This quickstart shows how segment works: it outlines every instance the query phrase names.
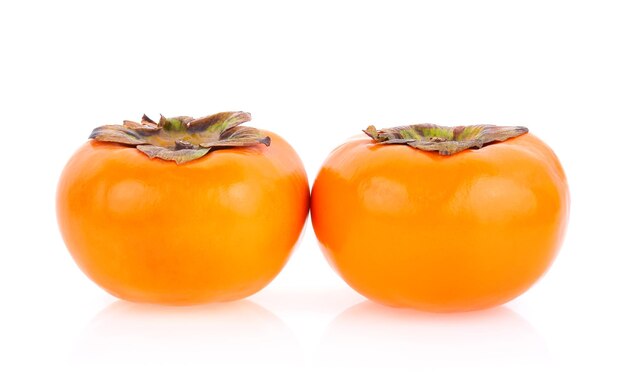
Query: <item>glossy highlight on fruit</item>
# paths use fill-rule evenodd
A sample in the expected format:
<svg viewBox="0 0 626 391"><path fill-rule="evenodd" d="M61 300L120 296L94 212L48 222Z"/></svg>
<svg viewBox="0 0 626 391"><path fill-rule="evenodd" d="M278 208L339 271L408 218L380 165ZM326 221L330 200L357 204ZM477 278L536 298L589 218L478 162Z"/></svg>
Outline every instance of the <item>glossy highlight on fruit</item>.
<svg viewBox="0 0 626 391"><path fill-rule="evenodd" d="M158 124L145 116L141 124L128 121L123 125L109 125L93 130L92 139L78 149L66 165L59 181L57 195L57 216L63 238L76 263L96 283L115 296L132 301L180 305L239 299L251 295L266 286L282 269L300 235L308 212L309 188L303 165L294 150L279 135L239 125L249 119L249 113L228 112L195 120L189 117L162 118Z"/></svg>
<svg viewBox="0 0 626 391"><path fill-rule="evenodd" d="M544 274L557 254L564 236L569 212L569 194L565 174L556 156L549 147L523 127L498 127L490 125L459 127L441 127L430 123L379 130L371 126L364 132L369 136L350 140L333 151L322 166L313 186L311 204L312 222L322 250L331 265L350 286L368 298L387 305L437 312L465 311L487 308L507 302L525 291Z"/></svg>

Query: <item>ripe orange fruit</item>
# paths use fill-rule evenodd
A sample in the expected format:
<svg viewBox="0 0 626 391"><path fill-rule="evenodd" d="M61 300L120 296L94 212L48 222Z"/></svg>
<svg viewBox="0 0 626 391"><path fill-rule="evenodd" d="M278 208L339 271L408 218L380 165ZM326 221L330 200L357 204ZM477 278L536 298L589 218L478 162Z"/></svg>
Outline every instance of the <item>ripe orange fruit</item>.
<svg viewBox="0 0 626 391"><path fill-rule="evenodd" d="M171 304L188 304L239 299L255 293L269 283L282 269L299 237L308 212L309 192L305 170L295 151L280 137L275 134L239 125L251 118L247 113L235 112L218 114L195 120L189 117L161 118L158 124L144 116L142 123L126 121L123 126L111 125L94 130L91 140L81 147L68 162L59 181L57 196L57 212L60 229L69 251L82 270L96 283L115 296L132 301Z"/></svg>
<svg viewBox="0 0 626 391"><path fill-rule="evenodd" d="M568 219L569 195L565 174L556 156L549 147L523 127L498 127L485 125L453 128L424 124L376 131L372 126L365 131L373 140L363 138L350 140L334 150L325 162L314 183L311 202L312 222L323 252L332 266L349 285L368 298L388 305L432 311L462 311L480 309L504 303L523 293L547 270L560 248Z"/></svg>

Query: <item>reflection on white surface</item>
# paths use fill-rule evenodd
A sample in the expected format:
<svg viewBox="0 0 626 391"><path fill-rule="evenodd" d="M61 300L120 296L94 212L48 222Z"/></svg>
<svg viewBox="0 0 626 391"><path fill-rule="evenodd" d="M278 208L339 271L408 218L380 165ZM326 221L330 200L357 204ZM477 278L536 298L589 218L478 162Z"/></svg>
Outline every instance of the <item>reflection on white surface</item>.
<svg viewBox="0 0 626 391"><path fill-rule="evenodd" d="M502 306L490 310L452 314L434 314L393 308L366 301L350 307L335 318L324 335L316 359L317 364L324 366L344 365L349 366L396 367L420 365L435 368L448 368L452 365L466 367L479 366L483 367L487 364L502 365L526 363L533 365L545 364L549 359L549 354L545 341L526 320L509 308Z"/></svg>
<svg viewBox="0 0 626 391"><path fill-rule="evenodd" d="M259 305L247 300L187 307L170 307L139 304L122 301L117 301L107 306L93 318L78 341L71 358L75 363L103 360L110 362L151 362L156 364L177 365L197 364L202 365L218 363L228 365L268 365L279 360L293 361L299 354L297 343L292 333L282 321L272 313Z"/></svg>

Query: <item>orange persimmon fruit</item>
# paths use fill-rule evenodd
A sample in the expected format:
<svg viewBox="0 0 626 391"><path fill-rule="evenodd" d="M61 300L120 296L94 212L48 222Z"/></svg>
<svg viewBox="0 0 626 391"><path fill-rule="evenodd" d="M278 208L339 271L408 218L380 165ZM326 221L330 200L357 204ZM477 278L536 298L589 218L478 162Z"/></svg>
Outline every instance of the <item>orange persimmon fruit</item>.
<svg viewBox="0 0 626 391"><path fill-rule="evenodd" d="M240 299L256 292L268 284L282 269L300 235L308 212L309 192L307 177L301 161L289 144L276 134L240 125L250 119L249 113L227 112L197 119L189 117L163 118L157 123L145 116L140 123L125 120L124 125L107 125L94 130L89 141L80 148L67 163L59 181L57 195L57 217L63 238L72 256L84 273L105 290L120 298L140 302L180 305Z"/></svg>
<svg viewBox="0 0 626 391"><path fill-rule="evenodd" d="M365 132L369 137L351 139L334 150L324 163L313 185L311 204L312 223L322 250L331 265L349 285L366 297L386 305L438 312L467 311L491 307L507 302L525 291L544 274L557 254L563 239L569 212L569 194L565 174L556 156L549 147L523 127L500 127L489 125L450 127L423 124L379 130L370 126Z"/></svg>

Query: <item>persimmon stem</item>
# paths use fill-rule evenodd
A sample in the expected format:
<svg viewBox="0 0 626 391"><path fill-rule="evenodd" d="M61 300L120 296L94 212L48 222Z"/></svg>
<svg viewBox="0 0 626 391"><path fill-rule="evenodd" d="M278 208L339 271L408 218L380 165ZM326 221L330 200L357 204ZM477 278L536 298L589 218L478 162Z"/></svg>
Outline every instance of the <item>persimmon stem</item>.
<svg viewBox="0 0 626 391"><path fill-rule="evenodd" d="M478 149L495 142L499 142L528 133L528 128L520 126L477 125L449 127L430 124L418 124L377 130L373 125L362 131L379 144L404 144L420 150L435 151L442 155L451 155L470 148Z"/></svg>
<svg viewBox="0 0 626 391"><path fill-rule="evenodd" d="M132 121L124 121L122 125L106 125L94 129L90 136L91 139L106 142L113 142L135 147L149 157L173 161L179 164L185 163L199 158L207 154L213 147L242 147L262 144L269 146L271 142L270 137L263 136L258 129L246 126L239 126L251 119L249 112L223 112L196 119L186 116L167 118L161 115L158 124L144 114L140 123Z"/></svg>

